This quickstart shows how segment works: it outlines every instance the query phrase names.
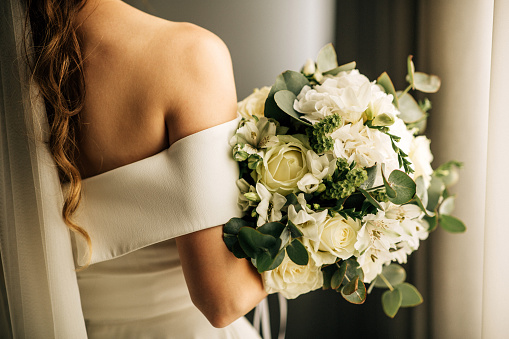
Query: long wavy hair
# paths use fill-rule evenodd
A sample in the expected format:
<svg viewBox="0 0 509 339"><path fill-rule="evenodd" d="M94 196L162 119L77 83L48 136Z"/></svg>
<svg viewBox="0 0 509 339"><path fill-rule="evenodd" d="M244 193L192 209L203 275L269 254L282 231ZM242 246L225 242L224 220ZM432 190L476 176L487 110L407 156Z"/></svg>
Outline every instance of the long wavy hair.
<svg viewBox="0 0 509 339"><path fill-rule="evenodd" d="M67 226L74 232L82 236L88 244L89 252L86 265L77 270L83 269L90 264L92 245L91 238L87 232L73 221L73 215L76 211L81 200L81 178L76 162L78 151L76 139L79 126L79 113L83 108L85 92L85 83L83 67L83 59L80 47L80 40L76 30L76 16L87 0L25 0L26 10L27 30L29 21L33 39L33 48L25 50L33 78L38 85L45 101L46 111L50 127L49 148L58 169L60 181L69 185L64 200L62 215Z"/></svg>

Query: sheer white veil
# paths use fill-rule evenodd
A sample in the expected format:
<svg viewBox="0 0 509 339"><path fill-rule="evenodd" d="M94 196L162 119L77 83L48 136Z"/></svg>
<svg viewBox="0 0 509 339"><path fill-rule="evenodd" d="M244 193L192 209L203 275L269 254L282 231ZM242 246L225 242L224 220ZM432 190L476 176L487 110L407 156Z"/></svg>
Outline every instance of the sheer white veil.
<svg viewBox="0 0 509 339"><path fill-rule="evenodd" d="M44 106L36 85L30 82L23 50L23 35L27 33L24 24L25 14L20 0L1 0L0 5L0 214L0 247L1 259L0 282L0 338L87 338L73 261L70 233L61 217L62 193L56 168L45 143L48 127Z"/></svg>

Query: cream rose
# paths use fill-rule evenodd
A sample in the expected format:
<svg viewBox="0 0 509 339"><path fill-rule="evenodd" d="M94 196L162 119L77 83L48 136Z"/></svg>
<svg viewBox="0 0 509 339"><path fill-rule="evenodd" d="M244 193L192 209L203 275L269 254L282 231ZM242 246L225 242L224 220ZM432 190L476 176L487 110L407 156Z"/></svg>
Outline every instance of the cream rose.
<svg viewBox="0 0 509 339"><path fill-rule="evenodd" d="M312 259L310 258L307 265L297 265L286 255L283 262L274 270L264 272L262 276L265 290L269 293L274 293L279 292L288 299L293 299L300 295L320 288L323 284L323 276L320 267L316 265Z"/></svg>
<svg viewBox="0 0 509 339"><path fill-rule="evenodd" d="M320 243L319 250L333 254L335 256L345 260L355 254L355 245L357 238L357 234L361 227L360 221L349 218L346 219L338 214L337 216L327 219L325 222L322 233L320 237Z"/></svg>
<svg viewBox="0 0 509 339"><path fill-rule="evenodd" d="M279 193L283 195L299 191L298 183L308 171L306 156L307 148L296 138L289 136L278 136L281 142L280 144L273 147L264 155L262 164L257 167L258 178L261 183L266 186L269 191Z"/></svg>
<svg viewBox="0 0 509 339"><path fill-rule="evenodd" d="M237 112L244 118L251 119L253 115L260 117L264 117L264 110L265 102L267 98L270 91L270 87L265 86L260 89L255 89L253 93L240 102L238 104Z"/></svg>

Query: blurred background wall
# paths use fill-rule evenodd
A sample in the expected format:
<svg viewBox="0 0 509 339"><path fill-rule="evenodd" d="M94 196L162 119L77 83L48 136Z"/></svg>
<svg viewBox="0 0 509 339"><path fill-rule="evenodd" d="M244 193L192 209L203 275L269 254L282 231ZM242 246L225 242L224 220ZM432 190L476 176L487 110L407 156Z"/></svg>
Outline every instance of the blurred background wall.
<svg viewBox="0 0 509 339"><path fill-rule="evenodd" d="M185 0L128 0L127 2L145 11L170 20L192 22L208 29L223 39L229 47L232 57L239 100L248 95L253 88L272 84L278 74L287 69L298 70L308 57L315 58L319 49L328 42L334 42L341 64L355 60L360 71L373 80L385 70L389 73L397 88L405 88L406 56L413 53L416 69L440 75L443 79L441 92L430 96L435 106L430 115L427 133L432 138L432 150L435 156L434 168L447 159L465 161L465 167L456 191L460 193L455 215L467 223L468 232L463 235L449 235L439 229L413 254L407 267L408 280L418 286L425 299L424 304L412 309L401 309L395 319L386 318L382 310L380 300L381 291L375 290L363 306L350 305L333 291L318 291L289 301L287 338L462 338L481 338L483 283L483 265L487 145L491 62L491 36L494 1L507 4L507 0L291 0ZM277 305L272 295L271 305L274 339L277 333L278 313Z"/></svg>

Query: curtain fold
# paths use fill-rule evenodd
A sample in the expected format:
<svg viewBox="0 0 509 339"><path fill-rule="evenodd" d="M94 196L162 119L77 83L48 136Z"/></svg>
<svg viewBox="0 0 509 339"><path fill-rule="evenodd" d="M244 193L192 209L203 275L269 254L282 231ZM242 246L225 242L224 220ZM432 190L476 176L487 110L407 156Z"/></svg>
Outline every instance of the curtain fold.
<svg viewBox="0 0 509 339"><path fill-rule="evenodd" d="M507 311L509 307L509 289L507 285L509 278L509 267L507 263L509 256L509 248L506 235L509 229L509 223L503 214L509 205L509 197L505 180L505 172L509 167L509 153L507 149L509 142L509 135L507 131L509 124L509 117L507 105L507 97L509 73L509 39L509 22L507 18L509 11L509 0L495 0L493 15L493 44L492 48L488 130L488 143L486 191L486 207L484 253L482 338L505 338L509 332L509 323L507 319Z"/></svg>

